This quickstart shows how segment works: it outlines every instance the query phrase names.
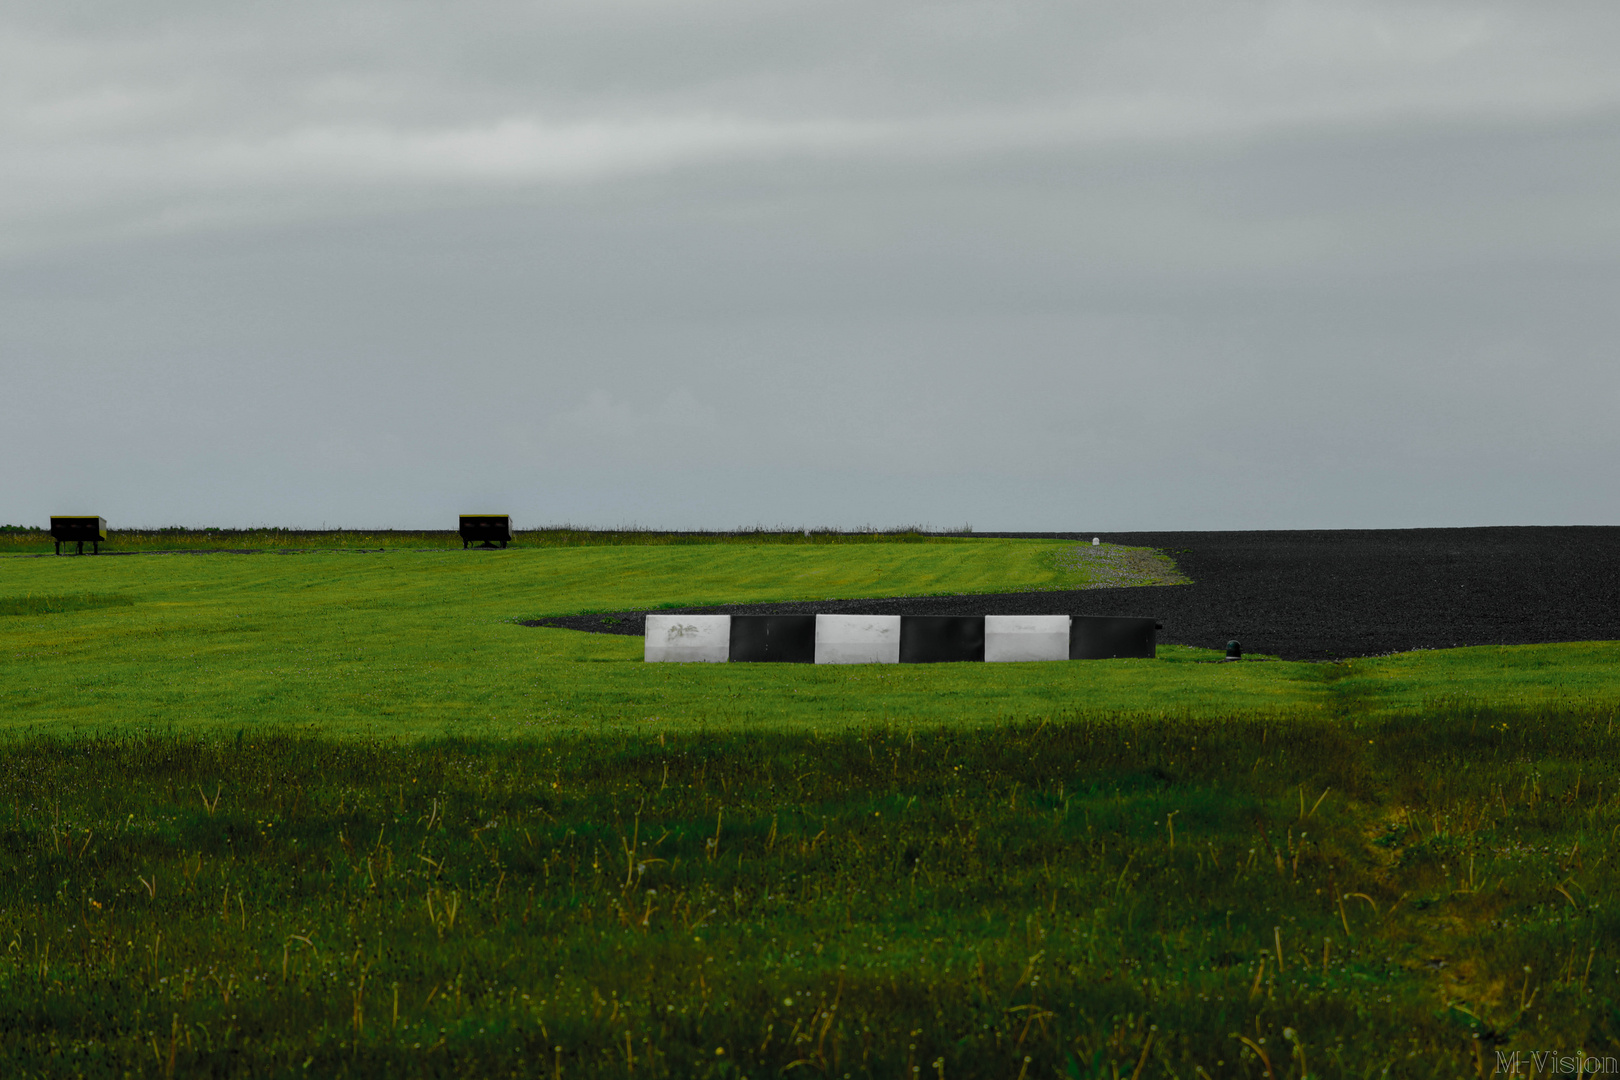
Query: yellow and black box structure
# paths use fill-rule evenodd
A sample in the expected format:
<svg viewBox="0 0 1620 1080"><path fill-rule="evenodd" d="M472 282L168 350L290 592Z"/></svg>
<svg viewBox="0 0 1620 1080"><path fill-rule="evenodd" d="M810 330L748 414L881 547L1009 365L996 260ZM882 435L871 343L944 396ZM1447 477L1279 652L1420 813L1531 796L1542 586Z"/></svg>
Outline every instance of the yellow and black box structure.
<svg viewBox="0 0 1620 1080"><path fill-rule="evenodd" d="M477 544L485 548L494 548L498 542L499 547L504 549L510 541L514 539L510 515L460 515L458 532L463 542L464 550L472 544Z"/></svg>
<svg viewBox="0 0 1620 1080"><path fill-rule="evenodd" d="M99 543L108 541L107 523L104 518L92 516L52 516L50 520L50 532L55 543L56 554L60 556L63 543L76 544L76 554L83 554L83 544L88 542L92 543L92 554L99 554Z"/></svg>

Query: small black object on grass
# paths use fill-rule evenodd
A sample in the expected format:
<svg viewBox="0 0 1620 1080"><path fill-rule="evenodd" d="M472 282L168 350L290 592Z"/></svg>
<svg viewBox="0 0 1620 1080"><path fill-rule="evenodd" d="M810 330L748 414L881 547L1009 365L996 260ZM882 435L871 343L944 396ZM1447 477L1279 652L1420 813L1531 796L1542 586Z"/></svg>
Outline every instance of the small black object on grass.
<svg viewBox="0 0 1620 1080"><path fill-rule="evenodd" d="M1225 661L1236 661L1242 659L1242 650L1240 642L1236 640L1229 640L1226 647Z"/></svg>
<svg viewBox="0 0 1620 1080"><path fill-rule="evenodd" d="M458 532L463 542L464 551L472 543L479 543L480 547L487 549L494 549L497 541L503 550L513 538L510 515L460 515Z"/></svg>
<svg viewBox="0 0 1620 1080"><path fill-rule="evenodd" d="M106 519L96 516L51 516L50 532L55 542L55 553L60 556L62 542L76 543L76 554L83 554L83 543L92 542L93 554L99 554L99 543L108 540Z"/></svg>

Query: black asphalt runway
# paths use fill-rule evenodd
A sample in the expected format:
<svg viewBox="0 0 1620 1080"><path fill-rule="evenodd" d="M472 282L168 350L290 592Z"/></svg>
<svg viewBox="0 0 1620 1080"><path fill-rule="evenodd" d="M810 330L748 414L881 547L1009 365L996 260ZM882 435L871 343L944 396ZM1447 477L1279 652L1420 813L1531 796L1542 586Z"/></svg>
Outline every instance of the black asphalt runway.
<svg viewBox="0 0 1620 1080"><path fill-rule="evenodd" d="M1494 527L1458 529L1123 533L1100 534L1109 543L1156 548L1172 556L1192 585L1022 593L826 601L678 609L681 613L1054 614L1147 616L1163 623L1159 641L1219 649L1235 638L1245 651L1301 660L1329 660L1427 648L1620 639L1620 527ZM525 624L641 636L646 610L546 619ZM1089 540L1092 534L975 534L997 536Z"/></svg>

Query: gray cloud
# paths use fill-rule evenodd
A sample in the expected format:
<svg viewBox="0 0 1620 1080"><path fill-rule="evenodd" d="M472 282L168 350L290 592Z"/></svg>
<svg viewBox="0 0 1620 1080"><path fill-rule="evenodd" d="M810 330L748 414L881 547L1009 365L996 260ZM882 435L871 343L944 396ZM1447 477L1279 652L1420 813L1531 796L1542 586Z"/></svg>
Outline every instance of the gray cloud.
<svg viewBox="0 0 1620 1080"><path fill-rule="evenodd" d="M10 5L0 17L0 360L12 463L0 478L0 517L26 522L80 510L131 523L430 525L465 507L510 508L524 522L657 525L971 523L981 528L1254 527L1610 521L1615 515L1616 285L1620 10L1606 4L856 4L600 3L546 4Z"/></svg>

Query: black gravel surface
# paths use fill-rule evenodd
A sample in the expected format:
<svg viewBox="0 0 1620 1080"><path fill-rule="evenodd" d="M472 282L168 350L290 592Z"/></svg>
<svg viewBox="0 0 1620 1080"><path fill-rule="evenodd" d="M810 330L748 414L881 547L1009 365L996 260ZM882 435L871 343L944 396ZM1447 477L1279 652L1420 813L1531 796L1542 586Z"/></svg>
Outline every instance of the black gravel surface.
<svg viewBox="0 0 1620 1080"><path fill-rule="evenodd" d="M1107 543L1158 548L1171 556L1193 583L1189 585L1021 593L822 601L677 609L682 613L1055 614L1147 616L1164 623L1159 640L1216 649L1237 638L1245 651L1301 660L1329 660L1425 648L1620 639L1620 527L1494 527L1461 529L1118 533L1101 534ZM641 636L646 610L541 619L525 624ZM1091 534L1002 534L975 535L1089 540Z"/></svg>

